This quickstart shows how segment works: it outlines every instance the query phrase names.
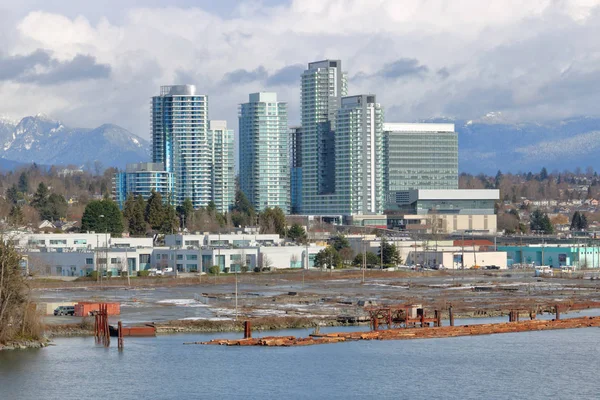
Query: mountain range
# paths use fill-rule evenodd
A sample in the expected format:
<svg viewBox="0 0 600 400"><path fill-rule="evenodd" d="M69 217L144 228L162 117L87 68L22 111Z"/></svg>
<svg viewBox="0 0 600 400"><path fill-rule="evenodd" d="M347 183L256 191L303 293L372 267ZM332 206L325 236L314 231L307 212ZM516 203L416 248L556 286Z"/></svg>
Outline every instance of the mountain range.
<svg viewBox="0 0 600 400"><path fill-rule="evenodd" d="M490 113L476 120L456 120L445 118L430 119L426 122L453 122L459 138L459 171L473 174L484 173L494 175L499 169L503 172L538 172L545 166L549 172L580 169L590 166L600 171L600 118L590 117L579 117L540 123L507 123L501 113Z"/></svg>
<svg viewBox="0 0 600 400"><path fill-rule="evenodd" d="M430 119L425 122L453 122L459 135L459 168L460 172L495 174L499 169L503 172L538 172L544 166L549 171L592 167L600 171L600 118L590 117L580 117L541 123L508 123L501 113L489 113L477 120L457 120L445 118ZM73 165L85 167L91 165L97 160L105 167L115 167L123 169L127 163L146 161L150 158L150 145L148 141L117 125L105 124L93 129L69 127L44 115L26 117L17 122L0 117L0 169L12 169L35 162L42 165Z"/></svg>
<svg viewBox="0 0 600 400"><path fill-rule="evenodd" d="M150 146L149 142L121 127L111 124L104 124L94 129L69 127L44 115L40 115L26 117L17 122L4 118L0 118L0 166L4 169L13 169L21 165L35 163L42 165L74 165L84 167L93 165L95 161L100 161L103 167L111 167L124 168L127 163L145 161L149 159Z"/></svg>

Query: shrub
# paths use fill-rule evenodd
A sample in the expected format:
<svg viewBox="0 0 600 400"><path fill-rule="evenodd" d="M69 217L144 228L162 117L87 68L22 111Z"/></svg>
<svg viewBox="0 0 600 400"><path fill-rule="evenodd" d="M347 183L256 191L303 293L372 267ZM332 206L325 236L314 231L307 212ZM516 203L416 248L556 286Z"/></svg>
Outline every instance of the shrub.
<svg viewBox="0 0 600 400"><path fill-rule="evenodd" d="M112 277L112 271L108 271L107 270L106 275L108 278Z"/></svg>
<svg viewBox="0 0 600 400"><path fill-rule="evenodd" d="M213 275L217 275L220 271L220 267L218 265L214 265L209 268L209 273Z"/></svg>
<svg viewBox="0 0 600 400"><path fill-rule="evenodd" d="M249 267L244 265L244 266L241 267L241 272L244 273L248 272L249 271Z"/></svg>
<svg viewBox="0 0 600 400"><path fill-rule="evenodd" d="M98 278L98 271L94 271L96 270L92 271L87 275L93 280L97 280Z"/></svg>
<svg viewBox="0 0 600 400"><path fill-rule="evenodd" d="M148 270L140 270L142 271L138 271L137 274L138 277L148 277L150 273L150 271Z"/></svg>

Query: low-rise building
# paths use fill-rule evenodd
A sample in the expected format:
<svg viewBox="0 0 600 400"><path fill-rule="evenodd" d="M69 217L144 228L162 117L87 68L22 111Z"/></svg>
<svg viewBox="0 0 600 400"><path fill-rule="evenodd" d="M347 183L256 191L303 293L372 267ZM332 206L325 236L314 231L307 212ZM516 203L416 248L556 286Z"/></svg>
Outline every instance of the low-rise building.
<svg viewBox="0 0 600 400"><path fill-rule="evenodd" d="M495 203L499 198L499 190L494 189L488 190L470 190L458 189L456 190L412 190L395 192L393 199L388 199L387 221L389 229L396 229L422 233L447 234L458 232L481 233L497 233L497 220L494 207Z"/></svg>
<svg viewBox="0 0 600 400"><path fill-rule="evenodd" d="M509 266L548 266L557 268L562 267L595 268L600 268L600 246L545 244L535 244L537 245L513 246L498 246L498 250L507 252Z"/></svg>

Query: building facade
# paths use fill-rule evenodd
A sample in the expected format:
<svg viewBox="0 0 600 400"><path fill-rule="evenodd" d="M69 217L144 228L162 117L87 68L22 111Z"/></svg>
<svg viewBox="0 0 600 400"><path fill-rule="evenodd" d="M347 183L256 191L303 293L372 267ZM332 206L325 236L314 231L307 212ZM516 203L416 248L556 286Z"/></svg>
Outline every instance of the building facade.
<svg viewBox="0 0 600 400"><path fill-rule="evenodd" d="M458 190L419 190L399 191L392 208L386 211L388 228L393 229L435 234L446 234L458 232L477 233L497 233L497 219L494 206L499 197L499 190L495 189L485 190Z"/></svg>
<svg viewBox="0 0 600 400"><path fill-rule="evenodd" d="M340 60L324 60L310 63L301 76L301 114L302 136L302 168L301 213L306 214L322 214L324 200L331 203L331 199L324 199L324 196L333 194L335 190L335 168L336 164L335 135L337 113L341 105L341 98L347 95L347 77L342 68Z"/></svg>
<svg viewBox="0 0 600 400"><path fill-rule="evenodd" d="M152 98L151 114L152 132L152 161L163 165L165 171L174 175L175 188L174 195L176 204L182 204L188 197L192 202L194 208L205 207L212 199L211 180L211 169L212 153L209 147L208 126L208 96L197 94L195 85L176 85L174 86L161 86L160 95Z"/></svg>
<svg viewBox="0 0 600 400"><path fill-rule="evenodd" d="M166 199L170 199L174 203L174 174L166 171L161 163L135 163L133 164L127 164L125 171L116 173L113 180L113 191L115 194L115 199L120 208L122 209L128 195L130 194L136 197L140 194L146 201L150 196L152 191L159 192Z"/></svg>
<svg viewBox="0 0 600 400"><path fill-rule="evenodd" d="M261 92L249 94L249 102L240 105L239 118L239 130L240 188L257 211L261 211L267 208L280 207L286 215L290 213L290 196L289 145L287 119L287 103L277 101L276 93Z"/></svg>
<svg viewBox="0 0 600 400"><path fill-rule="evenodd" d="M383 163L383 111L381 106L377 103L374 95L355 95L341 98L341 106L338 111L335 136L336 161L335 168L335 185L334 210L344 215L358 215L381 214L384 208Z"/></svg>
<svg viewBox="0 0 600 400"><path fill-rule="evenodd" d="M385 123L383 128L384 132L385 183L387 200L394 205L398 192L420 189L432 189L447 190L458 189L458 136L454 128L454 124L424 123Z"/></svg>
<svg viewBox="0 0 600 400"><path fill-rule="evenodd" d="M215 204L218 211L222 213L228 212L233 204L235 193L234 156L234 135L233 130L227 128L226 121L221 121L211 120L209 123L209 147L211 151L211 176L212 200Z"/></svg>
<svg viewBox="0 0 600 400"><path fill-rule="evenodd" d="M289 130L290 171L290 186L291 214L298 214L301 212L302 204L302 127L290 127Z"/></svg>

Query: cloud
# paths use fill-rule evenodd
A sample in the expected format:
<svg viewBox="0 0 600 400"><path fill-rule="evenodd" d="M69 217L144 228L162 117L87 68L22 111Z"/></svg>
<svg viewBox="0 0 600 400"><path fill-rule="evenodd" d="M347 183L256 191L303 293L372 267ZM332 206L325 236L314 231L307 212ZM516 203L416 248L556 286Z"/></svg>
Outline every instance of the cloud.
<svg viewBox="0 0 600 400"><path fill-rule="evenodd" d="M110 66L101 64L97 64L94 57L85 55L78 54L71 60L61 62L51 57L50 53L44 50L38 49L32 53L25 55L18 55L4 58L0 58L0 80L11 80L26 83L36 83L44 85L54 84L71 81L77 81L87 79L92 79L107 78L110 74Z"/></svg>
<svg viewBox="0 0 600 400"><path fill-rule="evenodd" d="M417 59L405 58L401 58L391 63L387 64L379 71L374 75L389 79L395 79L403 77L413 77L413 76L421 78L429 72L429 68L425 65L421 65Z"/></svg>
<svg viewBox="0 0 600 400"><path fill-rule="evenodd" d="M3 112L16 117L43 112L74 126L97 126L104 122L113 122L146 137L148 131L149 97L158 93L160 85L195 83L199 91L210 96L210 118L227 119L229 126L237 130L237 104L247 101L248 91L275 90L282 101L287 101L289 124L300 123L300 75L309 62L327 58L340 59L349 77L348 94L374 93L386 110L386 118L398 121L414 121L442 115L473 120L493 110L516 120L544 120L583 114L600 115L596 105L600 102L600 29L600 0L505 0L501 2L483 2L479 0L404 2L393 0L297 0L259 2L248 0L222 2L238 7L234 12L218 11L216 2L140 0L134 3L111 0L111 7L84 5L74 10L61 2L25 1L15 5L19 12L0 13L0 102ZM56 91L52 84L74 82Z"/></svg>
<svg viewBox="0 0 600 400"><path fill-rule="evenodd" d="M295 64L293 65L287 66L276 71L268 77L266 83L268 86L291 85L299 85L301 75L307 67L302 64Z"/></svg>
<svg viewBox="0 0 600 400"><path fill-rule="evenodd" d="M25 55L17 55L9 57L0 57L0 80L11 80L16 79L28 72L37 66L48 66L51 60L49 55L45 50L38 49L32 53Z"/></svg>
<svg viewBox="0 0 600 400"><path fill-rule="evenodd" d="M253 70L249 71L244 69L238 69L231 72L226 73L221 81L225 84L237 84L235 85L250 83L257 81L261 81L267 78L268 74L266 70L262 65Z"/></svg>

